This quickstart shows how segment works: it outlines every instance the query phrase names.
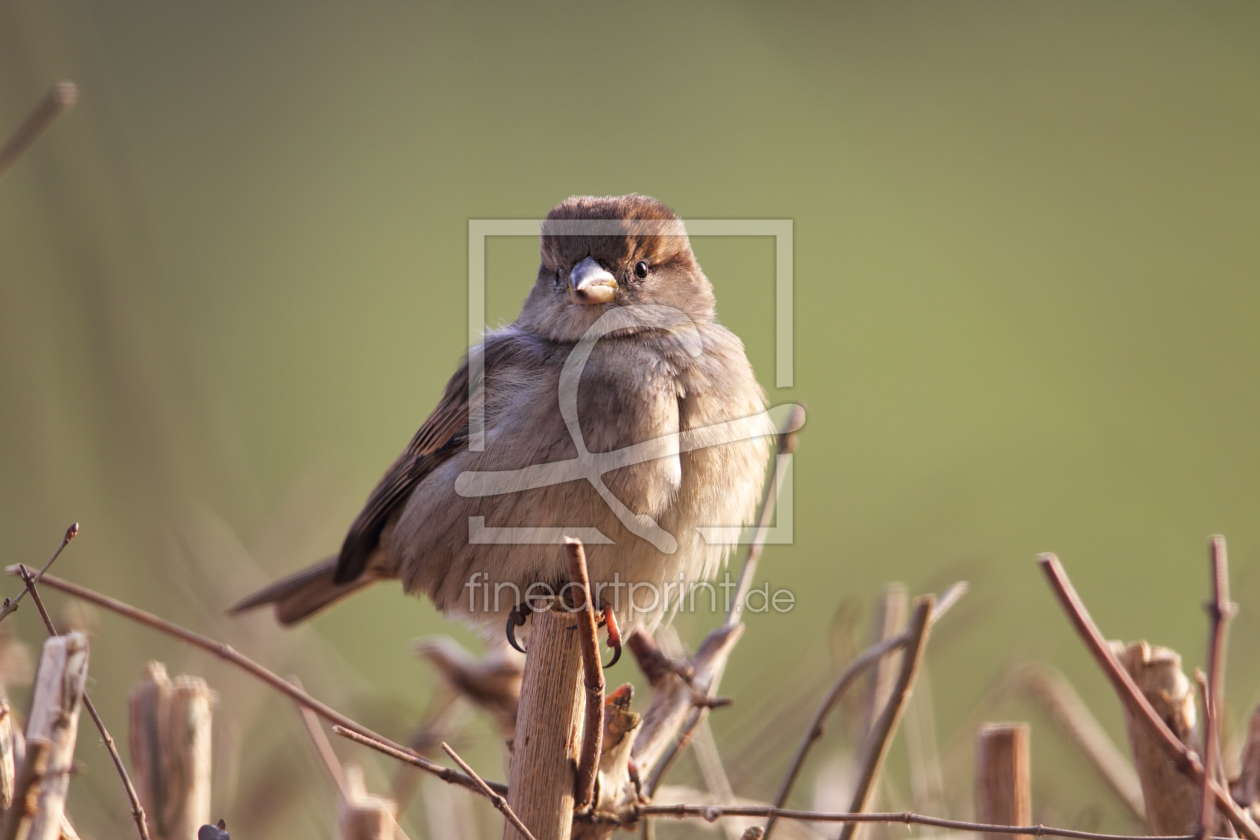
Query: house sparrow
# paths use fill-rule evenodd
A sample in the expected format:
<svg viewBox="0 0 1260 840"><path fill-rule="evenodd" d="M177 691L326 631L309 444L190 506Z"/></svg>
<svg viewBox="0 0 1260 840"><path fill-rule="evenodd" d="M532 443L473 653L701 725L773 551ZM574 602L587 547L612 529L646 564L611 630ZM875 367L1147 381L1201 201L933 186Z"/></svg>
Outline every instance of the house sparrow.
<svg viewBox="0 0 1260 840"><path fill-rule="evenodd" d="M651 625L697 581L712 578L733 546L735 529L701 535L704 526L745 526L754 519L774 432L761 389L739 339L715 321L713 289L694 258L683 224L671 210L649 196L571 197L552 209L542 226L538 275L516 322L486 334L482 348L474 347L451 379L439 404L371 494L337 555L271 585L234 606L233 613L273 603L280 623L291 625L370 583L398 577L408 592L425 592L439 610L483 623L506 616L529 596L558 592L568 578L560 536L583 536L595 600L632 623Z"/></svg>

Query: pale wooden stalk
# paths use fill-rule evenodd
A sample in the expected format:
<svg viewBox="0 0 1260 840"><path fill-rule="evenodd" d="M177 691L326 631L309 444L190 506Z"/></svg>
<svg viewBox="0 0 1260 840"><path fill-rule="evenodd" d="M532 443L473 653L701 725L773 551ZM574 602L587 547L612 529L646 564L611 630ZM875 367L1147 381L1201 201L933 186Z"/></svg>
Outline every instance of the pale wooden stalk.
<svg viewBox="0 0 1260 840"><path fill-rule="evenodd" d="M368 794L365 786L362 769L358 764L346 764L343 772L344 788L339 799L338 818L341 840L393 840L397 827L395 802L386 798Z"/></svg>
<svg viewBox="0 0 1260 840"><path fill-rule="evenodd" d="M863 716L861 731L863 738L869 738L892 693L900 667L902 653L891 653L877 661L870 673L870 680L862 702ZM908 612L908 595L905 586L899 583L892 583L885 586L878 596L873 610L869 644L874 646L899 634L904 628Z"/></svg>
<svg viewBox="0 0 1260 840"><path fill-rule="evenodd" d="M1149 827L1156 834L1191 834L1197 829L1200 817L1201 791L1195 781L1181 771L1144 724L1126 705L1125 714L1128 734L1143 794ZM1190 743L1197 721L1196 699L1192 684L1182 670L1180 654L1167 648L1150 646L1144 640L1126 646L1112 641L1113 653L1160 717L1182 743Z"/></svg>
<svg viewBox="0 0 1260 840"><path fill-rule="evenodd" d="M13 737L14 731L11 707L7 699L0 700L0 812L9 808L13 802L16 773L15 754Z"/></svg>
<svg viewBox="0 0 1260 840"><path fill-rule="evenodd" d="M570 630L573 617L557 607L530 615L528 646L510 770L508 805L539 840L568 840L571 832L574 798L576 748L582 741L582 722L585 700L579 649L579 634ZM517 840L523 836L510 824L506 824L504 840Z"/></svg>
<svg viewBox="0 0 1260 840"><path fill-rule="evenodd" d="M80 632L46 639L37 675L26 732L28 747L32 739L44 739L50 742L47 774L39 788L35 813L27 836L28 840L57 840L60 836L66 796L68 789L84 688L87 678L89 646L87 637Z"/></svg>
<svg viewBox="0 0 1260 840"><path fill-rule="evenodd" d="M171 681L162 663L149 662L144 676L129 697L129 747L139 796L157 837L167 840L182 840L196 835L198 827L210 821L212 708L215 696L203 679L183 675Z"/></svg>
<svg viewBox="0 0 1260 840"><path fill-rule="evenodd" d="M998 825L1027 826L1032 824L1031 801L1030 730L1028 724L994 724L982 727L977 734L974 787L976 816L978 822ZM996 835L999 840L1015 840L1016 835Z"/></svg>
<svg viewBox="0 0 1260 840"><path fill-rule="evenodd" d="M28 837L30 824L37 812L41 786L47 774L52 746L49 741L41 738L27 740L25 756L16 776L13 805L5 811L0 831L0 840L16 840L20 837Z"/></svg>

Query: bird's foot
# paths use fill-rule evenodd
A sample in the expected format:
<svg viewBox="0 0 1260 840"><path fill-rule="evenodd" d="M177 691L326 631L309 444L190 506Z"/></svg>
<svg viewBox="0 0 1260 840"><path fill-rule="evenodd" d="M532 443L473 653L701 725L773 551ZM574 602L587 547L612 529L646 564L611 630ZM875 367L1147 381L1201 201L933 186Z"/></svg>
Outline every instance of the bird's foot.
<svg viewBox="0 0 1260 840"><path fill-rule="evenodd" d="M509 614L506 626L506 635L508 643L515 649L525 655L526 650L520 646L516 638L515 633L516 628L524 625L528 617L533 611L529 604L526 602L518 605Z"/></svg>

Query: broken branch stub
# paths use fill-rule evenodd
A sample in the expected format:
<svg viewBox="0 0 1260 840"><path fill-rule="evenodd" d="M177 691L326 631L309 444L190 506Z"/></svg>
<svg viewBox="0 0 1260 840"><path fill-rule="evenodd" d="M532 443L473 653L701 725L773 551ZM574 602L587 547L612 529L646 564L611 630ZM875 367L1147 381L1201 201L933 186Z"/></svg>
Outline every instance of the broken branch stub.
<svg viewBox="0 0 1260 840"><path fill-rule="evenodd" d="M212 711L215 695L202 678L184 675L171 681L163 664L152 660L129 698L129 748L138 794L156 836L168 840L179 840L197 835L198 827L210 821Z"/></svg>
<svg viewBox="0 0 1260 840"><path fill-rule="evenodd" d="M1164 835L1193 834L1197 829L1200 816L1201 794L1198 785L1181 771L1144 724L1125 706L1126 726L1143 794L1149 827L1154 833ZM1161 718L1181 741L1190 746L1197 722L1196 700L1193 686L1182 670L1181 659L1177 652L1140 641L1126 645L1112 641L1112 651Z"/></svg>
<svg viewBox="0 0 1260 840"><path fill-rule="evenodd" d="M26 741L45 740L49 742L47 771L39 785L27 840L58 840L61 834L65 803L74 756L79 716L87 677L89 646L87 637L81 633L70 633L62 636L48 638L44 644L27 724Z"/></svg>

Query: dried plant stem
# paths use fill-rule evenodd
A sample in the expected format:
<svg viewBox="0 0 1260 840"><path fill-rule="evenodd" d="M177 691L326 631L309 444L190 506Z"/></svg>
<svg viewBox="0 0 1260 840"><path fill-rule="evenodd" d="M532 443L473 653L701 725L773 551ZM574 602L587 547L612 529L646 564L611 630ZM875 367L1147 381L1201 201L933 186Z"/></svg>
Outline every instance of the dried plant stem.
<svg viewBox="0 0 1260 840"><path fill-rule="evenodd" d="M1198 756L1183 744L1158 715L1125 669L1120 665L1068 579L1057 557L1052 554L1042 554L1038 560L1056 596L1084 642L1103 670L1122 702L1138 720L1142 721L1161 747L1177 765L1178 769L1196 782L1203 783L1204 767ZM1218 806L1227 814L1230 821L1247 840L1260 840L1260 830L1246 817L1224 788L1208 780L1209 788Z"/></svg>
<svg viewBox="0 0 1260 840"><path fill-rule="evenodd" d="M1229 601L1229 581L1226 543L1224 537L1217 535L1210 540L1210 560L1212 568L1212 599L1205 605L1210 618L1208 669L1204 697L1205 722L1203 787L1199 828L1200 835L1205 836L1210 832L1214 815L1214 798L1211 794L1214 760L1220 749L1219 703L1223 692L1225 644L1229 621L1235 606Z"/></svg>
<svg viewBox="0 0 1260 840"><path fill-rule="evenodd" d="M743 604L752 582L773 518L777 500L777 491L785 477L790 459L776 456L790 455L795 451L797 440L797 430L803 426L805 411L801 405L794 405L786 418L777 436L775 473L764 489L755 531L749 544L732 599L729 605L725 623L729 626L739 622Z"/></svg>
<svg viewBox="0 0 1260 840"><path fill-rule="evenodd" d="M108 731L86 691L83 695L84 706L101 736L117 772L122 781L132 809L132 814L139 834L142 840L150 840L144 810L112 737ZM18 570L27 587L23 592L29 592L50 636L60 636L37 591L36 582L24 565L18 564ZM58 551L77 533L78 528L77 524L67 531L67 536ZM57 558L55 554L49 563Z"/></svg>
<svg viewBox="0 0 1260 840"><path fill-rule="evenodd" d="M60 115L71 108L77 100L78 91L73 82L63 81L53 86L40 103L0 150L0 179L4 176L11 167L54 121Z"/></svg>
<svg viewBox="0 0 1260 840"><path fill-rule="evenodd" d="M227 644L208 638L118 600L47 574L41 581L43 585L96 605L208 652L240 668L336 726L362 736L366 741L385 746L407 758L408 763L426 770L449 782L480 792L475 783L465 775L430 761L381 736L359 723L333 709L232 648ZM15 567L8 567L9 574L17 574Z"/></svg>
<svg viewBox="0 0 1260 840"><path fill-rule="evenodd" d="M34 582L38 583L48 569L59 556L66 546L77 534L79 530L79 523L74 523L67 530L60 544L34 577ZM16 610L19 603L31 588L29 581L24 589L11 600L6 598L3 605L0 609L0 621Z"/></svg>
<svg viewBox="0 0 1260 840"><path fill-rule="evenodd" d="M582 808L593 802L602 744L605 681L599 652L597 628L590 592L589 574L583 545L580 540L565 537L563 543L568 566L570 582L577 614L579 638L579 647L585 692L585 714L582 743L575 775L575 808Z"/></svg>
<svg viewBox="0 0 1260 840"><path fill-rule="evenodd" d="M751 586L770 527L777 501L777 492L786 473L789 459L781 456L791 455L796 448L797 432L805 422L805 409L795 404L778 431L774 475L764 488L756 526L745 555L732 599L723 625L711 632L706 640L725 648L719 659L713 662L707 684L701 686L704 698L711 699L716 695L732 648L739 635L730 636L730 631L740 625L743 603ZM702 703L693 703L672 741L649 767L640 766L646 780L644 789L649 796L654 793L661 780L690 741L692 732L706 718L710 707ZM646 727L640 737L653 740L658 736Z"/></svg>
<svg viewBox="0 0 1260 840"><path fill-rule="evenodd" d="M931 817L910 812L888 813L842 813L803 811L777 808L767 805L745 805L723 806L682 804L678 805L633 805L617 815L592 814L582 818L594 822L611 822L628 827L644 817L700 818L710 822L727 817L770 817L810 822L855 823L894 823L929 826L953 830L992 834L1006 834L1073 838L1077 840L1197 840L1197 835L1115 835L1059 828L1042 825L1008 826ZM1212 837L1207 840L1230 840L1222 837Z"/></svg>
<svg viewBox="0 0 1260 840"><path fill-rule="evenodd" d="M868 806L876 780L884 762L892 736L900 719L922 659L930 629L935 600L933 595L916 598L913 612L906 631L909 637L897 681L887 703L870 736L870 744L849 811L861 812ZM858 823L849 822L842 829L840 840L850 840Z"/></svg>
<svg viewBox="0 0 1260 840"><path fill-rule="evenodd" d="M535 840L533 835L508 804L505 798L491 789L487 784L456 752L448 743L442 742L441 747L481 789L483 794L523 836L527 840Z"/></svg>
<svg viewBox="0 0 1260 840"><path fill-rule="evenodd" d="M817 710L798 747L782 781L773 806L780 809L784 805L811 748L824 735L824 722L845 694L861 674L885 656L906 646L911 640L910 629L898 635L880 642L870 647L853 660L832 686ZM967 583L960 582L953 585L942 594L930 619L933 625L967 592ZM766 825L767 837L774 823L773 817Z"/></svg>

